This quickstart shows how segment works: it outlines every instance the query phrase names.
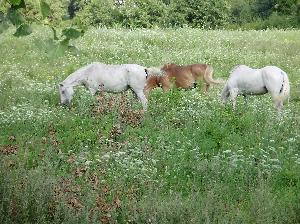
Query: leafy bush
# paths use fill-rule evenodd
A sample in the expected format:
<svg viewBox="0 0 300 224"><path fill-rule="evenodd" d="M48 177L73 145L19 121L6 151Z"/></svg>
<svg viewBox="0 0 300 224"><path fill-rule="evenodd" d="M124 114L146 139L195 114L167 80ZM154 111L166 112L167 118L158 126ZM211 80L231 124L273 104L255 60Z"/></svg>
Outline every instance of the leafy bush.
<svg viewBox="0 0 300 224"><path fill-rule="evenodd" d="M285 28L294 27L300 27L300 3L296 0L290 0L286 1L282 0L229 0L162 0L128 0L124 1L102 0L66 0L60 1L56 0L52 1L47 1L50 5L51 16L46 19L42 15L40 11L40 1L30 0L25 0L26 8L21 10L26 20L30 22L38 20L46 24L50 24L57 27L65 27L74 24L81 27L82 25L89 26L118 27L143 28L160 27L183 27L187 26L208 29L213 29L225 27L235 29L239 28L246 29L264 29L268 27ZM0 20L3 20L3 14L9 7L9 1L5 1L0 7ZM6 25L0 22L0 31L6 29ZM22 27L24 31L27 27Z"/></svg>
<svg viewBox="0 0 300 224"><path fill-rule="evenodd" d="M186 3L187 8L187 12L186 19L189 25L190 23L192 27L211 28L215 28L224 26L227 23L229 15L229 6L226 1L222 0L221 1L217 0L206 1L198 0L187 0Z"/></svg>
<svg viewBox="0 0 300 224"><path fill-rule="evenodd" d="M116 23L117 17L118 12L116 6L113 1L109 0L92 0L86 3L82 2L80 4L80 9L77 13L75 19L76 23L80 24L96 26L104 26L111 27Z"/></svg>
<svg viewBox="0 0 300 224"><path fill-rule="evenodd" d="M160 0L128 0L125 4L120 6L119 9L120 15L119 20L122 26L127 27L132 27L149 28L154 26L163 27L165 26L165 20L167 13L167 9L165 4Z"/></svg>
<svg viewBox="0 0 300 224"><path fill-rule="evenodd" d="M176 0L169 2L158 0L129 0L122 4L117 5L111 1L107 0L94 0L87 3L82 3L80 12L77 14L80 21L87 25L99 25L109 27L117 26L128 27L150 28L151 27L181 27L185 25L204 28L214 28L223 26L227 22L229 14L228 5L224 0L220 1L214 0L216 1L184 0Z"/></svg>
<svg viewBox="0 0 300 224"><path fill-rule="evenodd" d="M241 0L233 0L231 3L230 24L226 27L236 29L236 28L249 29L255 29L278 28L295 28L300 27L300 3L295 0L262 0L264 1L256 0L249 0L245 1Z"/></svg>
<svg viewBox="0 0 300 224"><path fill-rule="evenodd" d="M297 23L295 19L296 18L291 15L279 15L279 13L275 12L273 12L268 19L267 19L261 23L265 26L263 28L267 27L270 28L287 28L292 27L296 28L297 27Z"/></svg>

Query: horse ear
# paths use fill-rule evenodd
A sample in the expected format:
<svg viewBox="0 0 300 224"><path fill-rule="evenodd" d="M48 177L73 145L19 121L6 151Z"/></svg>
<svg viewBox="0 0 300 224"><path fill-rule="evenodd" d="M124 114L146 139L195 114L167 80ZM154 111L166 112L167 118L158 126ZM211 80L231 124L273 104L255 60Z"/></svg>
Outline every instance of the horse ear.
<svg viewBox="0 0 300 224"><path fill-rule="evenodd" d="M64 86L63 83L59 83L59 87L63 87Z"/></svg>

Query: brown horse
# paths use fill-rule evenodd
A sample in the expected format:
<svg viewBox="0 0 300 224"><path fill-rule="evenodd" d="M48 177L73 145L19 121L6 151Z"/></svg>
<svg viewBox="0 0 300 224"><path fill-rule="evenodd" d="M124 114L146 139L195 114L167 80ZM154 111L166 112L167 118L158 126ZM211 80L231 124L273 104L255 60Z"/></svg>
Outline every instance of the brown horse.
<svg viewBox="0 0 300 224"><path fill-rule="evenodd" d="M213 79L213 70L212 66L205 64L195 64L183 66L179 66L173 63L170 64L166 64L161 67L161 71L165 73L165 76L157 77L159 76L152 76L147 79L146 84L144 90L145 96L148 97L151 90L157 87L162 87L163 90L166 91L170 89L172 85L172 80L174 80L176 87L185 89L194 88L199 80L203 79L205 83L205 89L204 91L206 94L211 84L218 84L223 82L219 81Z"/></svg>

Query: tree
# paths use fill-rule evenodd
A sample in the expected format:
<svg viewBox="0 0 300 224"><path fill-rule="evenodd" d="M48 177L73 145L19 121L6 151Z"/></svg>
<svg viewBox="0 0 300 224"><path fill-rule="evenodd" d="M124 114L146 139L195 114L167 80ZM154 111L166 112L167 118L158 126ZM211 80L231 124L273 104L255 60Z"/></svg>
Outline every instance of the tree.
<svg viewBox="0 0 300 224"><path fill-rule="evenodd" d="M110 27L114 25L113 24L117 22L116 20L118 15L117 8L117 4L112 0L95 0L85 1L81 0L80 5L80 9L77 13L77 17L78 17L77 21L79 21L83 24L87 26L100 26L98 25Z"/></svg>
<svg viewBox="0 0 300 224"><path fill-rule="evenodd" d="M273 11L276 4L276 0L256 0L254 3L254 10L257 15L262 18L265 19L271 15L272 11Z"/></svg>
<svg viewBox="0 0 300 224"><path fill-rule="evenodd" d="M61 34L58 38L57 32L56 19L55 14L50 7L48 3L44 0L40 0L39 5L39 14L31 13L32 11L36 10L34 6L30 0L12 0L6 0L1 8L0 17L0 33L5 32L11 25L15 26L16 30L13 36L19 37L29 35L32 33L32 29L31 25L33 22L36 23L46 25L53 31L53 40L57 42L55 46L56 47L62 50L71 49L75 48L68 43L71 39L75 39L83 35L84 31L71 26L62 30Z"/></svg>
<svg viewBox="0 0 300 224"><path fill-rule="evenodd" d="M160 0L127 0L124 5L118 8L120 14L119 20L122 26L129 27L138 27L149 28L155 26L161 27L165 26L165 19L167 14L166 5Z"/></svg>
<svg viewBox="0 0 300 224"><path fill-rule="evenodd" d="M71 0L68 5L68 12L70 19L74 18L75 16L75 14L78 10L79 12L80 6L80 1L76 0Z"/></svg>
<svg viewBox="0 0 300 224"><path fill-rule="evenodd" d="M228 5L226 0L186 0L186 7L188 7L187 12L186 18L189 24L190 24L194 27L211 28L223 27L222 26L227 23L229 16L229 5Z"/></svg>

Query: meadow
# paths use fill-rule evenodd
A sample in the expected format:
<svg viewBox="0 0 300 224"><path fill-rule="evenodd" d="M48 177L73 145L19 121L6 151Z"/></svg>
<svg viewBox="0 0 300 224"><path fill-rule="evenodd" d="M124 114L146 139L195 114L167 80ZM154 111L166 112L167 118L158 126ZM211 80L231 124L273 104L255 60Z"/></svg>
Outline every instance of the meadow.
<svg viewBox="0 0 300 224"><path fill-rule="evenodd" d="M0 36L0 223L286 223L300 223L300 83L300 30L236 31L188 29L139 29L135 30L94 28L86 32L84 36L72 42L78 50L65 53L55 46L50 38L51 31L43 27L36 27L32 35L21 38L14 38L12 29ZM141 104L130 94L103 94L93 97L83 88L77 88L71 109L60 106L57 84L78 68L94 61L114 64L135 63L150 67L172 62L180 64L203 63L211 64L215 71L214 77L226 80L232 68L242 63L256 68L274 64L288 73L291 86L291 98L280 113L275 110L269 95L250 97L246 105L240 97L236 110L221 104L220 97L223 85L214 85L207 96L201 88L185 91L174 89L165 93L160 89L154 90L150 95L148 111L143 117L140 112Z"/></svg>

